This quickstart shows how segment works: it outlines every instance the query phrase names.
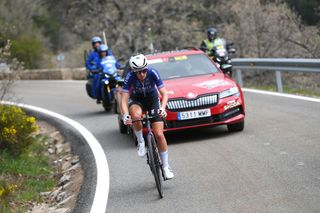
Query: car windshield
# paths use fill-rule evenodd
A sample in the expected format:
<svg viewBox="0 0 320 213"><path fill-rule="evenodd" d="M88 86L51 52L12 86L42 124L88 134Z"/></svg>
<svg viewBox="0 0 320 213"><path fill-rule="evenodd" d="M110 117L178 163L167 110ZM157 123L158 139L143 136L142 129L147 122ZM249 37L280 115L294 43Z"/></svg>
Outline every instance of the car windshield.
<svg viewBox="0 0 320 213"><path fill-rule="evenodd" d="M197 54L195 55L183 55L166 58L152 59L148 60L149 66L157 70L160 74L162 79L164 80L168 79L185 77L192 76L210 74L218 72L218 69L214 65L212 61L202 54Z"/></svg>

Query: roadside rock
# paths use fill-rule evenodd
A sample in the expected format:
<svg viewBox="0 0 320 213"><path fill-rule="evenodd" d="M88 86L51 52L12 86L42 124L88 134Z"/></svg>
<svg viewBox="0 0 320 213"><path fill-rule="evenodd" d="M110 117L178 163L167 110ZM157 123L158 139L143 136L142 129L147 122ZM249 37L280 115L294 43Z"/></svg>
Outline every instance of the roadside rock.
<svg viewBox="0 0 320 213"><path fill-rule="evenodd" d="M45 203L34 203L33 207L27 213L67 213L71 212L75 205L77 197L80 191L80 188L83 182L83 173L79 159L79 157L71 153L71 148L70 143L66 141L60 133L52 126L45 122L37 122L40 127L40 133L47 136L48 138L45 142L49 156L51 165L56 168L56 172L52 176L57 181L56 187L52 189L52 191L45 192L41 192L40 195Z"/></svg>
<svg viewBox="0 0 320 213"><path fill-rule="evenodd" d="M64 174L61 178L59 182L59 186L61 186L69 182L71 178L71 176L67 174Z"/></svg>
<svg viewBox="0 0 320 213"><path fill-rule="evenodd" d="M78 163L79 163L79 157L78 156L74 156L71 162L72 165L74 165Z"/></svg>
<svg viewBox="0 0 320 213"><path fill-rule="evenodd" d="M62 170L64 171L71 167L71 163L68 161L67 161L63 163L62 166Z"/></svg>
<svg viewBox="0 0 320 213"><path fill-rule="evenodd" d="M57 209L53 207L51 207L47 204L36 204L38 205L34 206L31 212L38 213L46 212L55 213L64 213L71 212L71 209L67 208L63 208Z"/></svg>
<svg viewBox="0 0 320 213"><path fill-rule="evenodd" d="M50 148L48 150L49 154L54 154L55 153L54 149Z"/></svg>
<svg viewBox="0 0 320 213"><path fill-rule="evenodd" d="M53 139L55 143L60 142L64 142L64 138L63 137L60 133L59 131L54 131L56 132L53 132L48 136Z"/></svg>

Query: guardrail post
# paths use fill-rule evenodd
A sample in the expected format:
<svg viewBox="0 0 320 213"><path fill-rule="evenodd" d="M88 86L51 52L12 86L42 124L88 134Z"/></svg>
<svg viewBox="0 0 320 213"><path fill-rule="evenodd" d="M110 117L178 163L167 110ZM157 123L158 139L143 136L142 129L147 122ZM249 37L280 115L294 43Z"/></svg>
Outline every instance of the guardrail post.
<svg viewBox="0 0 320 213"><path fill-rule="evenodd" d="M239 69L237 69L236 72L236 80L238 84L242 87L243 87L242 74L241 70Z"/></svg>
<svg viewBox="0 0 320 213"><path fill-rule="evenodd" d="M275 71L276 75L276 80L277 88L278 92L283 93L283 88L281 76L281 72L277 70Z"/></svg>

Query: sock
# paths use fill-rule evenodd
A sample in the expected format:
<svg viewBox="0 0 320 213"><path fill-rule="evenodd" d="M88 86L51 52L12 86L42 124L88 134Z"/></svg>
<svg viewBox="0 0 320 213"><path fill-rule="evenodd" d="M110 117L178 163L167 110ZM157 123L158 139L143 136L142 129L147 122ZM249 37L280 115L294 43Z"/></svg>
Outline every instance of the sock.
<svg viewBox="0 0 320 213"><path fill-rule="evenodd" d="M142 130L138 131L134 131L135 134L139 143L144 143L144 140Z"/></svg>
<svg viewBox="0 0 320 213"><path fill-rule="evenodd" d="M168 151L164 151L166 152L160 152L160 156L162 163L162 165L164 168L169 166L168 161Z"/></svg>

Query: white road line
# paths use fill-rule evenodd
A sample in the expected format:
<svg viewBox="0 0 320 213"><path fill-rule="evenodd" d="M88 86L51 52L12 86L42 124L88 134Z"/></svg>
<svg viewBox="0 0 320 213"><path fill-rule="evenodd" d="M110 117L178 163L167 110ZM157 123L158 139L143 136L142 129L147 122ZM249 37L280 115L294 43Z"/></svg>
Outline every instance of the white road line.
<svg viewBox="0 0 320 213"><path fill-rule="evenodd" d="M268 91L256 90L254 89L242 88L243 91L262 94L268 95L272 95L282 97L297 99L307 101L316 102L320 103L320 99L316 98L307 97L295 95L283 93L272 92Z"/></svg>
<svg viewBox="0 0 320 213"><path fill-rule="evenodd" d="M109 190L109 171L107 159L103 149L100 144L94 136L83 126L79 123L67 117L51 111L41 108L34 106L22 104L19 104L11 102L1 101L0 103L11 105L15 105L24 108L40 112L59 119L67 123L77 129L79 133L83 136L88 143L94 155L97 168L97 181L95 194L93 203L91 207L91 213L104 213L106 210L108 198Z"/></svg>

